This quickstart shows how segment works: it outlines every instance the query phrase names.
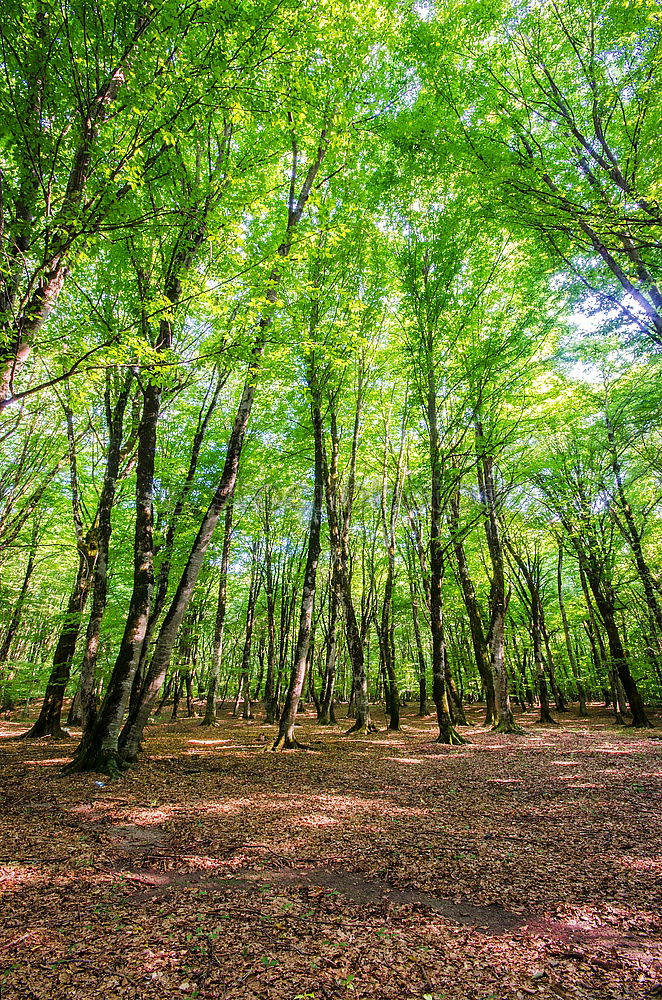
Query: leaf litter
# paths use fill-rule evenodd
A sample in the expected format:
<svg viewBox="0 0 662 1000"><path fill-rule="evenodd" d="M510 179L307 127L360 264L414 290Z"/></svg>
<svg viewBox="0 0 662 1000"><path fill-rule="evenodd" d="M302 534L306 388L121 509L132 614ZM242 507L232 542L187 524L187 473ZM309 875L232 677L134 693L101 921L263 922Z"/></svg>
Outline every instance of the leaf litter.
<svg viewBox="0 0 662 1000"><path fill-rule="evenodd" d="M195 997L211 1000L327 1000L523 1000L527 998L650 998L662 995L662 747L655 735L612 727L606 714L594 707L589 722L564 715L562 728L540 727L524 715L525 736L499 736L481 728L479 708L470 710L469 745L451 749L434 743L435 726L405 710L403 732L346 738L342 726L318 728L310 714L300 716L302 738L311 750L265 753L272 728L223 715L215 730L202 729L197 719L151 726L141 763L113 783L88 774L61 779L59 769L76 742L2 742L0 884L3 895L0 946L1 996L18 1000L89 1000L103 996L149 1000ZM4 736L21 731L19 723L4 723Z"/></svg>

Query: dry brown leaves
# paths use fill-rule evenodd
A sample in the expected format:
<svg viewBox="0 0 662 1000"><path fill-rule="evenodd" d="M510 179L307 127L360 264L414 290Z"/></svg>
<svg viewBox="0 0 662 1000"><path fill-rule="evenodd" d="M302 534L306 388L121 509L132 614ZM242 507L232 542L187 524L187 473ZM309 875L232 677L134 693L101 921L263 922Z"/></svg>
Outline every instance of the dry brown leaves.
<svg viewBox="0 0 662 1000"><path fill-rule="evenodd" d="M529 998L649 998L662 995L662 755L657 733L617 730L596 707L589 723L566 715L561 728L541 728L525 717L526 736L497 736L479 727L480 710L472 710L471 745L451 749L434 744L434 724L405 711L403 732L352 738L302 717L301 735L312 750L265 753L271 728L224 717L219 728L202 730L197 720L152 727L142 762L115 783L96 775L59 778L58 770L76 743L0 743L2 925L0 975L2 1000L77 1000L112 997L146 1000L197 997L207 1000L359 1000L525 1000ZM26 727L6 723L4 735Z"/></svg>

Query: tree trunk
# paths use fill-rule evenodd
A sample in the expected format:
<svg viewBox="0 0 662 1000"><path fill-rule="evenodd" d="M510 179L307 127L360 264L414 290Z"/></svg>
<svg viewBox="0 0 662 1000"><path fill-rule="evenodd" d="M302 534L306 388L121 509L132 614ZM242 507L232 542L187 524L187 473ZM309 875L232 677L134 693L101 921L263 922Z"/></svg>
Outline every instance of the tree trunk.
<svg viewBox="0 0 662 1000"><path fill-rule="evenodd" d="M0 649L0 664L8 662L12 643L20 625L24 606L28 593L30 581L34 570L38 538L38 523L36 519L33 528L27 562L21 586Z"/></svg>
<svg viewBox="0 0 662 1000"><path fill-rule="evenodd" d="M485 726L494 726L498 721L493 677L490 662L490 654L488 641L479 604L476 595L465 552L460 529L460 496L458 487L451 496L448 521L451 532L459 582L468 618L475 661L485 693L486 701L486 711Z"/></svg>
<svg viewBox="0 0 662 1000"><path fill-rule="evenodd" d="M571 638L565 604L563 597L562 584L563 556L563 545L559 540L558 549L557 576L557 593L567 653L572 673L575 680L579 702L579 715L583 717L587 716L585 688L580 673Z"/></svg>
<svg viewBox="0 0 662 1000"><path fill-rule="evenodd" d="M171 604L162 624L143 685L138 705L125 724L119 744L123 757L128 761L137 760L143 731L168 668L180 625L189 604L215 528L221 513L233 492L238 472L243 443L256 388L256 378L264 342L260 340L255 347L247 378L242 393L228 445L223 472L215 494L202 522Z"/></svg>
<svg viewBox="0 0 662 1000"><path fill-rule="evenodd" d="M322 726L336 723L334 707L334 694L337 660L337 624L340 599L332 584L329 589L329 622L326 645L325 669L319 717L318 721Z"/></svg>
<svg viewBox="0 0 662 1000"><path fill-rule="evenodd" d="M411 597L412 619L417 655L419 670L418 676L419 682L419 716L424 717L429 714L429 710L427 690L427 667L420 629L418 602L414 582L410 575L410 587Z"/></svg>
<svg viewBox="0 0 662 1000"><path fill-rule="evenodd" d="M545 667L542 652L540 623L539 602L536 593L533 597L532 622L532 631L534 659L540 704L540 715L539 720L540 724L557 725L550 712Z"/></svg>
<svg viewBox="0 0 662 1000"><path fill-rule="evenodd" d="M150 382L145 386L143 408L138 439L133 589L121 644L101 707L94 722L71 763L65 770L70 773L82 771L100 771L113 774L121 770L122 764L118 751L118 738L135 671L138 665L146 632L154 581L153 504L154 474L158 417L160 412L161 388Z"/></svg>
<svg viewBox="0 0 662 1000"><path fill-rule="evenodd" d="M243 444L256 388L256 381L264 349L266 332L272 321L270 314L260 318L258 335L254 345L248 373L229 440L224 469L215 495L204 517L172 602L160 629L149 669L145 678L137 705L125 724L120 742L123 755L128 760L135 760L139 751L143 731L149 717L154 700L167 670L178 631L191 598L218 519L235 486ZM297 200L295 196L298 158L296 143L293 138L291 183L289 190L287 228L285 238L278 248L277 254L283 259L289 255L293 234L301 218L328 147L328 138L325 131L321 138L316 157L310 164ZM266 298L271 306L277 301L277 286L281 278L281 269L275 268L271 273Z"/></svg>
<svg viewBox="0 0 662 1000"><path fill-rule="evenodd" d="M279 730L272 749L293 748L301 747L294 735L297 710L304 684L307 665L316 587L317 566L319 561L323 492L323 454L322 423L319 394L316 387L314 361L311 361L308 383L311 391L311 412L313 427L315 462L314 471L314 496L308 535L308 548L302 590L298 636L288 689L279 724Z"/></svg>
<svg viewBox="0 0 662 1000"><path fill-rule="evenodd" d="M636 728L643 728L652 726L647 716L642 699L635 680L631 673L615 618L613 603L609 595L604 595L598 585L594 588L590 575L589 582L592 587L597 608L604 625L607 637L611 662L624 688L632 716L632 725Z"/></svg>
<svg viewBox="0 0 662 1000"><path fill-rule="evenodd" d="M187 704L187 715L190 719L196 715L193 701L192 676L190 669L185 675L186 702Z"/></svg>
<svg viewBox="0 0 662 1000"><path fill-rule="evenodd" d="M270 498L267 490L265 494L265 593L267 608L267 666L264 698L265 712L265 721L270 724L275 723L276 711L275 686L276 680L276 580L274 575L271 530L271 519Z"/></svg>
<svg viewBox="0 0 662 1000"><path fill-rule="evenodd" d="M233 503L231 498L226 507L225 513L223 542L218 591L218 595L212 655L212 663L210 673L205 713L201 725L206 726L216 726L217 697L220 678L220 669L223 652L223 641L227 601L227 581L231 539L232 535Z"/></svg>
<svg viewBox="0 0 662 1000"><path fill-rule="evenodd" d="M436 381L432 361L430 360L427 375L427 409L431 482L430 533L430 578L429 603L432 645L433 698L436 708L439 731L438 742L453 745L468 742L456 730L451 721L446 685L445 644L443 630L443 597L442 586L444 571L442 540L442 474L437 409Z"/></svg>
<svg viewBox="0 0 662 1000"><path fill-rule="evenodd" d="M475 430L478 484L484 512L484 526L492 570L490 589L490 624L488 634L491 670L497 718L493 728L498 732L509 733L522 732L515 724L508 691L508 678L505 659L505 626L508 601L505 578L505 562L500 527L492 457L489 453L481 418L476 417Z"/></svg>
<svg viewBox="0 0 662 1000"><path fill-rule="evenodd" d="M98 550L92 584L92 606L87 628L85 649L81 671L80 694L80 709L84 735L89 732L95 718L97 709L95 694L96 670L101 625L107 601L107 580L110 543L112 528L112 512L120 468L124 415L134 372L128 371L115 406L111 408L111 388L109 378L106 384L106 416L109 434L106 465L97 514Z"/></svg>
<svg viewBox="0 0 662 1000"><path fill-rule="evenodd" d="M70 675L72 662L81 628L83 613L89 592L92 571L96 554L94 548L79 552L78 568L74 585L69 598L63 624L53 658L53 663L39 717L23 738L37 738L48 736L58 739L68 737L68 733L62 728L61 721L62 706L66 688Z"/></svg>
<svg viewBox="0 0 662 1000"><path fill-rule="evenodd" d="M324 475L332 570L331 586L339 593L344 617L347 648L352 669L353 702L355 713L355 721L346 734L365 734L375 730L370 714L364 644L358 623L352 595L349 550L349 533L354 493L363 387L363 371L359 375L352 440L352 444L347 486L342 497L338 478L339 434L335 409L330 406L331 438L332 453L330 463L324 455Z"/></svg>

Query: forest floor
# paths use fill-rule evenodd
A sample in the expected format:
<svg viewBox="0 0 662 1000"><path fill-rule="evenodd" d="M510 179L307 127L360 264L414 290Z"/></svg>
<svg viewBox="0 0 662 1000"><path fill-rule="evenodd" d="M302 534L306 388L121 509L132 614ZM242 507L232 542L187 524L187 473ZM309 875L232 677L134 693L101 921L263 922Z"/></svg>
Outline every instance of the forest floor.
<svg viewBox="0 0 662 1000"><path fill-rule="evenodd" d="M481 728L481 708L470 710L469 745L449 749L435 743L434 717L421 720L407 708L402 732L346 738L343 726L318 728L311 715L302 716L299 737L311 744L309 751L265 752L274 728L222 715L218 728L202 729L197 719L151 726L141 762L113 783L98 775L58 776L76 742L0 740L0 924L0 995L3 1000L80 1000L86 998L257 1000L512 1000L564 998L652 998L662 994L662 716L653 731L618 730L596 705L588 722L568 713L559 727L539 727L532 712L523 717L525 736L500 736ZM18 735L27 724L0 720L0 735Z"/></svg>

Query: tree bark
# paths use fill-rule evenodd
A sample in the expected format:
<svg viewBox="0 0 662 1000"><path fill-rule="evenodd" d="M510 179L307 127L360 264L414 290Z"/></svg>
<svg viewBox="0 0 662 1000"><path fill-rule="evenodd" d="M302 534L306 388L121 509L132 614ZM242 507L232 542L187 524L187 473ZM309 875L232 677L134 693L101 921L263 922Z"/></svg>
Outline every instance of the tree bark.
<svg viewBox="0 0 662 1000"><path fill-rule="evenodd" d="M18 596L13 608L11 617L0 648L0 664L5 663L9 660L9 656L13 640L17 632L21 622L23 610L27 596L30 582L34 569L37 550L39 525L36 518L33 527L27 563Z"/></svg>
<svg viewBox="0 0 662 1000"><path fill-rule="evenodd" d="M320 539L324 485L322 423L319 393L317 388L314 362L312 358L309 371L308 382L311 393L311 413L313 429L315 461L314 466L314 495L308 534L308 548L302 590L298 635L288 689L279 724L279 731L271 749L298 748L302 746L296 739L294 731L297 711L305 680L316 588L317 568L321 545Z"/></svg>
<svg viewBox="0 0 662 1000"><path fill-rule="evenodd" d="M133 589L121 644L102 704L94 722L85 736L72 762L64 770L69 773L84 771L100 771L111 774L117 773L123 765L118 752L117 742L122 721L129 697L134 674L139 662L146 631L154 583L153 502L157 425L160 411L161 387L150 382L145 386L143 408L139 431L136 473L136 521L135 525Z"/></svg>
<svg viewBox="0 0 662 1000"><path fill-rule="evenodd" d="M499 521L493 462L485 436L481 416L476 416L475 428L478 485L484 513L484 526L492 570L490 586L490 622L488 636L490 655L490 664L493 682L497 718L493 727L496 731L506 733L517 733L522 731L515 725L508 689L508 678L505 659L505 628L508 599L506 590L504 554Z"/></svg>
<svg viewBox="0 0 662 1000"><path fill-rule="evenodd" d="M586 693L572 643L563 594L562 586L563 578L562 574L563 568L563 546L560 540L558 546L557 579L557 591L559 607L561 616L568 659L575 682L579 701L579 715L583 717L587 716L586 701Z"/></svg>
<svg viewBox="0 0 662 1000"><path fill-rule="evenodd" d="M326 648L325 669L320 708L318 722L322 725L329 725L335 723L334 698L334 693L337 663L337 626L340 601L339 595L331 583L329 590L329 622L326 640Z"/></svg>
<svg viewBox="0 0 662 1000"><path fill-rule="evenodd" d="M109 433L106 465L97 514L98 551L92 582L92 606L87 628L85 649L81 671L80 692L80 715L84 734L88 733L96 716L95 692L96 666L101 626L107 600L107 578L110 543L112 528L112 512L120 468L124 415L134 373L129 370L115 405L111 409L110 380L107 380L105 399L107 424Z"/></svg>
<svg viewBox="0 0 662 1000"><path fill-rule="evenodd" d="M446 651L443 628L443 594L442 587L444 571L442 540L443 507L442 500L442 476L437 407L437 392L434 368L431 355L428 360L426 409L429 438L429 454L431 482L430 535L430 617L432 644L433 699L435 704L439 731L438 742L452 745L463 744L468 741L458 733L451 721L447 692L445 662Z"/></svg>
<svg viewBox="0 0 662 1000"><path fill-rule="evenodd" d="M452 537L458 577L464 603L467 612L475 661L485 693L486 701L486 709L485 726L493 726L498 722L493 678L490 662L489 646L482 615L471 576L460 529L460 494L458 485L450 499L448 519Z"/></svg>
<svg viewBox="0 0 662 1000"><path fill-rule="evenodd" d="M259 340L255 347L252 359L239 403L228 445L224 467L218 487L202 521L175 594L160 629L137 707L124 726L119 744L123 756L128 762L137 759L143 731L168 668L177 634L192 595L219 517L234 490L238 472L242 449L256 388L256 379L263 350L263 341Z"/></svg>
<svg viewBox="0 0 662 1000"><path fill-rule="evenodd" d="M227 581L231 539L232 535L233 503L231 498L225 509L223 544L219 579L217 607L216 613L211 666L205 713L201 725L206 726L216 726L217 698L220 677L220 669L223 652L223 641L227 601Z"/></svg>

